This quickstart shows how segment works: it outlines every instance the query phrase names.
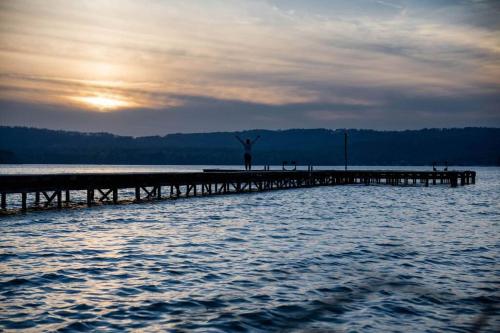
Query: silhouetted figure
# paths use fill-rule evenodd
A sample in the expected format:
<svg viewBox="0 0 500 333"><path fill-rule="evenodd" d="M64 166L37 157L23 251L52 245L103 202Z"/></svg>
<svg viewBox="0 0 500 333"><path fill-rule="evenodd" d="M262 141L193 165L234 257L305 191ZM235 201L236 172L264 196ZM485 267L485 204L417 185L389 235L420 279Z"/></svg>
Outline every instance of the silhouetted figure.
<svg viewBox="0 0 500 333"><path fill-rule="evenodd" d="M436 166L436 162L433 162L433 171L436 172L437 171Z"/></svg>
<svg viewBox="0 0 500 333"><path fill-rule="evenodd" d="M449 162L445 161L445 166L444 171L448 171L448 163Z"/></svg>
<svg viewBox="0 0 500 333"><path fill-rule="evenodd" d="M249 171L250 169L251 171L252 161L252 147L255 143L260 137L260 135L258 136L252 141L247 138L244 142L238 135L234 136L237 138L239 142L243 145L244 149L244 158L245 170Z"/></svg>

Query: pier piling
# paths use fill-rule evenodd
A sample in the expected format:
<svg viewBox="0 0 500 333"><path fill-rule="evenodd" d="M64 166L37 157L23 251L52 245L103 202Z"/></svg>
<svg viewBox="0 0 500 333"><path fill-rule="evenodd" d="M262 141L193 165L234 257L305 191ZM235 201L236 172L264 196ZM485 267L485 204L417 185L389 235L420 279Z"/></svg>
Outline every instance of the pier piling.
<svg viewBox="0 0 500 333"><path fill-rule="evenodd" d="M4 210L5 210L7 205L6 206L6 202L7 194L5 193L1 193L1 209Z"/></svg>
<svg viewBox="0 0 500 333"><path fill-rule="evenodd" d="M21 194L22 206L22 211L26 211L27 209L27 194L26 192L22 192Z"/></svg>

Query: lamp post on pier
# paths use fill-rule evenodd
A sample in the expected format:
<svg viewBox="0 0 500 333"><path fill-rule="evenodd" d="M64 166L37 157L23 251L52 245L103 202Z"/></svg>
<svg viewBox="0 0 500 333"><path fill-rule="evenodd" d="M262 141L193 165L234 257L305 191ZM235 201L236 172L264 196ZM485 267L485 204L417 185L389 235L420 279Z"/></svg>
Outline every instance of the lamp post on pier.
<svg viewBox="0 0 500 333"><path fill-rule="evenodd" d="M347 133L347 129L345 129L344 132L344 149L345 167L345 171L347 171L348 156L347 147L347 141L348 137Z"/></svg>

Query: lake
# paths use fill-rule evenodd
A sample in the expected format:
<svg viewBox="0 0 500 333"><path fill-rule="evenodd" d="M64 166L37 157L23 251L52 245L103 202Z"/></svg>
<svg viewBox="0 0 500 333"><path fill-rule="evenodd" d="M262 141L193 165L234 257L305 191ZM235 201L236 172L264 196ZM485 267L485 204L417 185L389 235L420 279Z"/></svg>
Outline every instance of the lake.
<svg viewBox="0 0 500 333"><path fill-rule="evenodd" d="M499 327L500 235L500 168L473 167L478 173L476 185L454 188L445 185L428 187L354 186L320 187L224 196L206 197L57 211L49 211L0 217L0 330L32 332L49 331L104 331L241 332L306 331L364 332L397 331L420 332L450 331L455 332L497 332ZM200 171L202 166L82 166L0 165L0 174L27 173ZM396 167L362 167L392 169Z"/></svg>

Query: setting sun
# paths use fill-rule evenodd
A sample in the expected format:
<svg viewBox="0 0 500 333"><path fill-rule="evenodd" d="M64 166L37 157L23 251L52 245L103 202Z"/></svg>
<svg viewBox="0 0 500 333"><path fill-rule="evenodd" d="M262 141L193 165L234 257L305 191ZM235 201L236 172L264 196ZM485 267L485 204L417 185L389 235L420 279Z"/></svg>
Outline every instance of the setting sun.
<svg viewBox="0 0 500 333"><path fill-rule="evenodd" d="M107 111L114 110L120 108L130 107L131 103L124 100L118 99L113 97L95 96L89 96L85 97L75 97L71 99L81 102L87 106L90 106L97 109L101 111Z"/></svg>

